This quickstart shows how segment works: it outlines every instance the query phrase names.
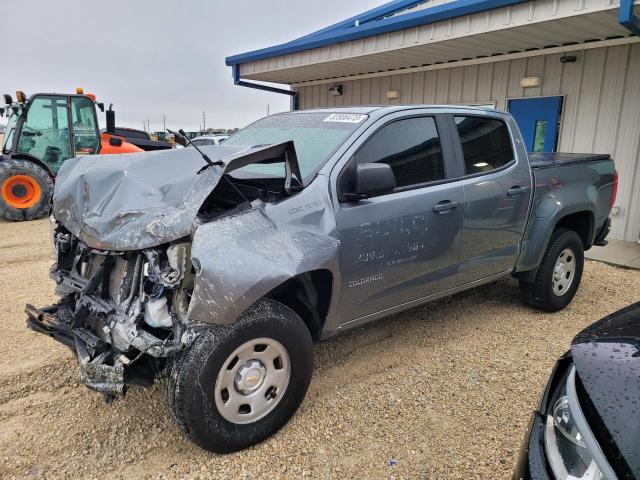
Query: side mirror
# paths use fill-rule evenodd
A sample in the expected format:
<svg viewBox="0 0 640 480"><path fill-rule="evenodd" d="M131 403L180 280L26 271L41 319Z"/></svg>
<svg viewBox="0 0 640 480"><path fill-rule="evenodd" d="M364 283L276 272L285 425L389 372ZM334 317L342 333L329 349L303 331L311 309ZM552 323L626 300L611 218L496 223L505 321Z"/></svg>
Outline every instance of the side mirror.
<svg viewBox="0 0 640 480"><path fill-rule="evenodd" d="M355 194L349 195L349 200L357 200L392 192L396 187L396 181L395 176L391 168L388 164L380 163L362 163L357 166L355 184Z"/></svg>

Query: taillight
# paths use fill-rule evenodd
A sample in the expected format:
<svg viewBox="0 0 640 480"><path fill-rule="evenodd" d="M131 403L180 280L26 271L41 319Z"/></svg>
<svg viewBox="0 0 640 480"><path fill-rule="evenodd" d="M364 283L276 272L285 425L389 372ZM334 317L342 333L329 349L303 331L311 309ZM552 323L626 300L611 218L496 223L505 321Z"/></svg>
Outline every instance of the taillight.
<svg viewBox="0 0 640 480"><path fill-rule="evenodd" d="M614 170L614 177L612 190L610 203L610 207L613 207L615 203L617 198L618 186L618 172Z"/></svg>

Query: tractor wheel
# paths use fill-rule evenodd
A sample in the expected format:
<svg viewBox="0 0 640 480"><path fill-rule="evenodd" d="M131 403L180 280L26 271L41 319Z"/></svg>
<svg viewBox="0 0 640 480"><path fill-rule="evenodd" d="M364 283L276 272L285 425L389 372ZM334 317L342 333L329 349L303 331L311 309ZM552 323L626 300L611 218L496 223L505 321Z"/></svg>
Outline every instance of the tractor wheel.
<svg viewBox="0 0 640 480"><path fill-rule="evenodd" d="M37 219L46 215L49 211L53 190L53 181L49 173L44 168L33 162L26 160L2 160L0 164L0 217L10 221L20 221Z"/></svg>

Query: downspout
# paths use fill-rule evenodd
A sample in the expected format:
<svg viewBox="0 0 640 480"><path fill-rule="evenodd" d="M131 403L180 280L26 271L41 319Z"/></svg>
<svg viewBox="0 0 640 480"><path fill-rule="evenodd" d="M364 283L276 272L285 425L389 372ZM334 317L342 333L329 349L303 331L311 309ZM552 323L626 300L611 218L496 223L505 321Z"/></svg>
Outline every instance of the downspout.
<svg viewBox="0 0 640 480"><path fill-rule="evenodd" d="M634 0L620 0L619 17L619 23L622 25L634 34L640 36L640 18L634 15Z"/></svg>
<svg viewBox="0 0 640 480"><path fill-rule="evenodd" d="M298 92L283 89L245 81L240 79L240 64L234 64L232 67L234 85L266 91L274 93L284 94L291 97L290 105L290 109L294 111L298 110Z"/></svg>

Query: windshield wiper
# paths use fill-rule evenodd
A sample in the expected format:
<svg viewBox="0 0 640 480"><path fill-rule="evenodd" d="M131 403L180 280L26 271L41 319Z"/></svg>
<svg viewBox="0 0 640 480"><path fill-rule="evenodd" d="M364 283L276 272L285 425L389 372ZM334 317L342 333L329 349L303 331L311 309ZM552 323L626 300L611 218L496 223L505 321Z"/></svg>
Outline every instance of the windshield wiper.
<svg viewBox="0 0 640 480"><path fill-rule="evenodd" d="M187 136L183 129L179 129L177 132L167 129L168 132L174 135L176 142L183 146L191 145L195 148L205 161L208 164L198 170L197 174L200 174L205 171L208 167L213 166L219 166L223 167L226 164L221 160L213 161L192 142Z"/></svg>

